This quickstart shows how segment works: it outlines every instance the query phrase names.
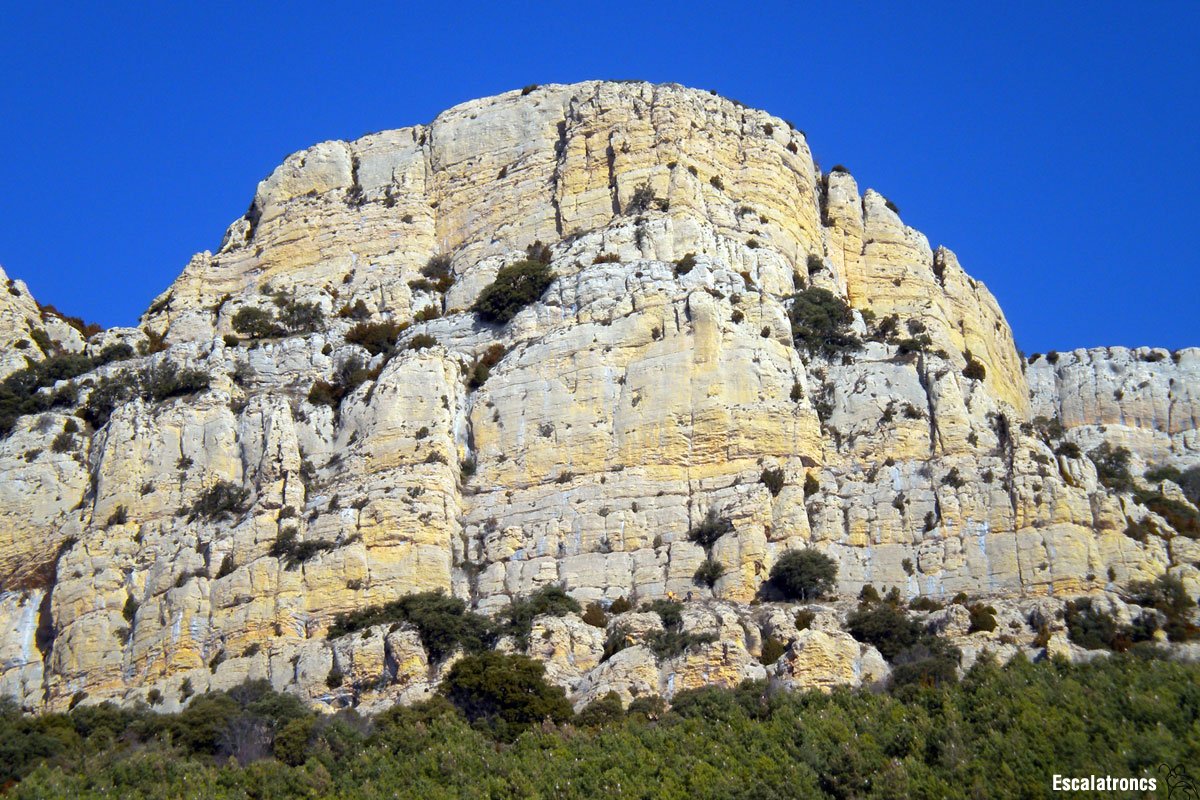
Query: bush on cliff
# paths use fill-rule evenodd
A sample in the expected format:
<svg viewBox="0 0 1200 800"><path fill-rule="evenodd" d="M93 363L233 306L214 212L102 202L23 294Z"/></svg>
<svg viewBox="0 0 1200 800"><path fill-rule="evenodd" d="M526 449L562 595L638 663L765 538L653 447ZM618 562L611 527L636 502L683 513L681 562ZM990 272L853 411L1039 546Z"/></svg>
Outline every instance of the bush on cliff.
<svg viewBox="0 0 1200 800"><path fill-rule="evenodd" d="M334 639L375 625L406 622L414 625L432 661L441 661L460 647L468 653L481 651L491 646L495 638L495 630L489 619L467 610L465 602L459 598L448 596L439 590L407 595L391 602L339 614L335 618L327 633L327 639Z"/></svg>
<svg viewBox="0 0 1200 800"><path fill-rule="evenodd" d="M499 269L494 281L483 290L472 306L472 310L485 322L502 325L510 321L519 311L539 299L556 276L547 264L532 260L523 260Z"/></svg>
<svg viewBox="0 0 1200 800"><path fill-rule="evenodd" d="M850 330L853 314L849 306L832 292L822 288L810 288L795 294L790 311L793 340L797 349L802 349L813 355L833 356L860 349L862 343Z"/></svg>
<svg viewBox="0 0 1200 800"><path fill-rule="evenodd" d="M578 614L582 607L560 587L553 585L547 585L537 590L526 598L514 598L509 606L502 615L505 621L503 632L513 636L520 647L527 647L534 617L546 615L561 617L571 613Z"/></svg>
<svg viewBox="0 0 1200 800"><path fill-rule="evenodd" d="M811 600L819 598L832 590L837 576L837 564L831 557L812 549L802 549L786 552L772 567L770 573L770 583L788 600Z"/></svg>
<svg viewBox="0 0 1200 800"><path fill-rule="evenodd" d="M848 616L846 629L855 639L874 646L892 666L891 687L897 689L907 686L938 686L957 681L957 667L961 660L961 651L935 634L924 625L910 617L901 603L899 592L894 590L881 599L877 593L865 593L857 609ZM986 624L987 607L980 606L980 619Z"/></svg>
<svg viewBox="0 0 1200 800"><path fill-rule="evenodd" d="M1113 491L1121 493L1131 491L1133 487L1133 481L1130 471L1131 452L1127 448L1120 446L1115 448L1107 440L1087 453L1095 465L1098 479L1104 486Z"/></svg>
<svg viewBox="0 0 1200 800"><path fill-rule="evenodd" d="M508 655L495 652L484 652L464 657L455 663L440 688L441 693L475 726L487 731L502 741L511 741L530 727L545 722L565 722L574 715L561 687L547 683L544 678L545 668L541 662L522 655Z"/></svg>

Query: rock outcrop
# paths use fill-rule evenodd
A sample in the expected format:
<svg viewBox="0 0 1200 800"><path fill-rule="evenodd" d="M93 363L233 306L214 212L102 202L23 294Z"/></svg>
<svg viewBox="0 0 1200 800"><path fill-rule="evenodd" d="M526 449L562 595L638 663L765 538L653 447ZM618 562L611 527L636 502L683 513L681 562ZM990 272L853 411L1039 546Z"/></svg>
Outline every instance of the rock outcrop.
<svg viewBox="0 0 1200 800"><path fill-rule="evenodd" d="M1104 488L1091 461L1059 443L1127 445L1146 465L1197 463L1198 351L1081 351L1024 365L996 299L953 256L904 224L891 204L840 169L821 173L802 133L783 120L707 93L670 85L594 82L509 93L452 108L429 124L319 145L291 156L258 186L248 213L229 227L219 252L197 254L134 328L93 335L87 353L121 342L142 353L76 378L83 419L67 407L22 417L0 447L0 689L31 709L60 709L72 702L138 701L157 689L169 709L193 693L258 676L324 705L376 708L429 695L449 664L432 662L411 627L381 626L329 641L324 634L337 614L439 588L490 614L545 585L560 585L579 601L687 599L685 629L716 637L667 659L656 656L631 619L614 619L604 631L571 617L538 619L529 648L579 706L614 690L624 698L760 677L803 688L884 681L888 664L839 628L845 607L811 630L798 630L776 604L751 605L783 552L811 545L839 562L838 593L852 597L866 584L898 587L904 596L984 595L1012 605L1106 591L1168 571L1200 591L1197 544L1159 517L1155 537L1132 539L1126 526L1150 513L1131 496ZM41 313L20 282L0 304L0 372L21 368L32 325L46 329L49 352L84 349L79 332ZM487 325L469 309L501 269L533 255L556 273L546 292L504 325ZM798 290L848 306L844 335L864 342L831 349L798 345L792 322ZM205 385L125 392L106 417L86 412L129 375L155 376L168 365L206 376ZM729 528L707 551L688 535L710 513ZM1015 653L1038 634L1014 615L1011 642L974 637ZM710 588L693 577L709 557L725 568ZM771 666L760 663L767 635L788 646ZM394 344L364 346L365 324L397 337ZM1067 429L1056 439L1032 421L1056 416ZM630 645L603 658L617 624ZM246 332L253 313L276 327Z"/></svg>

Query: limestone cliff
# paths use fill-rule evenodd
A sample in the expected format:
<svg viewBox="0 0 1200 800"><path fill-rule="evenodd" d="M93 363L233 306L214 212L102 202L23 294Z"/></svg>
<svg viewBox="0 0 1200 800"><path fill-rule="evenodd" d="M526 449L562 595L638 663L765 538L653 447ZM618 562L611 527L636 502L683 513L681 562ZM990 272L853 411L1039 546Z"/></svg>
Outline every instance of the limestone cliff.
<svg viewBox="0 0 1200 800"><path fill-rule="evenodd" d="M336 614L425 589L447 589L487 613L550 583L582 601L686 597L688 629L713 632L719 641L662 663L638 645L601 662L605 633L573 619L541 619L530 646L579 703L615 687L625 695L773 674L787 685L831 685L883 674L886 664L839 629L837 603L804 632L781 605L749 606L781 553L810 544L839 561L839 592L853 596L863 585L898 586L905 595L984 594L1013 602L1004 622L1032 641L1024 613L1049 597L1101 591L1171 570L1196 594L1200 548L1161 520L1162 536L1136 541L1124 529L1152 512L1099 484L1093 462L1060 446L1059 437L1092 447L1111 434L1146 463L1197 463L1197 352L1082 351L1024 365L997 301L944 247L935 249L879 194L814 164L804 135L785 121L705 92L669 85L594 82L509 93L452 108L428 124L318 145L291 156L258 186L248 213L230 226L218 253L199 253L145 314L140 329L107 330L86 342L91 356L121 342L141 353L75 378L84 412L68 407L23 416L0 446L0 690L33 709L63 707L73 699L138 701L157 688L171 708L187 694L257 676L331 706L423 697L442 674L407 628L327 641L323 634ZM469 308L504 266L523 260L534 243L557 277L543 295L504 326L484 324ZM816 288L848 303L859 348L813 353L793 341L794 294ZM0 307L0 367L18 369L20 341L40 314L21 284ZM687 533L711 511L732 526L710 552L727 570L709 589L692 580L707 554ZM166 364L207 376L198 392L149 386ZM302 311L310 321L246 337L248 308L265 318ZM85 411L132 374L145 376L103 417ZM364 348L358 330L383 322L399 337L395 348ZM793 644L770 669L757 660L767 635ZM1035 416L1057 416L1069 430L1048 437ZM67 350L84 346L61 330L52 339ZM335 667L353 689L326 686ZM225 508L214 489L237 495ZM329 401L327 385L349 390ZM490 349L490 371L475 367Z"/></svg>

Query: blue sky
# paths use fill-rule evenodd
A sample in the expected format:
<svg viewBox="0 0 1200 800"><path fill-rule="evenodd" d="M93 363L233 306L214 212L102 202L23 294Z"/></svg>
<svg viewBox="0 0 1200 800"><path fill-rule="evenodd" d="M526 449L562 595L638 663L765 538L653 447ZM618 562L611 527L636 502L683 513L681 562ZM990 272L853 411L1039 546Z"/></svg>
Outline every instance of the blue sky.
<svg viewBox="0 0 1200 800"><path fill-rule="evenodd" d="M1196 137L1200 121L1200 4L838 3L721 4L719 9L672 3L538 4L325 4L295 2L271 8L244 3L133 9L133 4L7 4L0 32L0 152L4 153L4 191L0 193L0 263L45 302L107 325L130 324L198 250L217 248L226 225L245 211L257 183L289 153L320 141L427 121L452 104L529 84L628 77L709 88L792 121L805 132L821 165L846 164L862 185L876 188L899 205L906 222L956 251L965 269L993 289L1026 352L1100 345L1199 346L1195 189L1200 166Z"/></svg>

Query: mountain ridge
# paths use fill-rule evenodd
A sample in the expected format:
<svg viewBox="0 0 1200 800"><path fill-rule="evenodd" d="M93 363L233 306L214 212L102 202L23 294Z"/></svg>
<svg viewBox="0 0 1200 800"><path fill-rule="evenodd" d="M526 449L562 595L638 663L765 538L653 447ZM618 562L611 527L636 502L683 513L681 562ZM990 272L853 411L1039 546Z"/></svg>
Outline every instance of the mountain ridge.
<svg viewBox="0 0 1200 800"><path fill-rule="evenodd" d="M678 85L592 82L520 90L455 106L429 123L294 152L258 186L249 212L230 226L217 253L199 252L135 327L49 340L44 356L125 346L130 356L68 378L77 400L20 417L1 445L0 630L6 654L0 688L31 708L61 708L79 694L131 702L158 690L170 705L182 702L181 680L198 691L261 676L318 704L372 706L427 696L443 674L411 629L382 627L370 641L322 638L336 614L439 588L490 614L547 586L561 586L582 603L685 598L683 626L718 638L666 660L637 645L603 660L606 633L570 617L541 619L528 647L579 705L614 689L623 697L767 675L799 687L882 679L889 667L875 650L841 631L846 600L868 585L897 586L905 597L981 594L998 600L1003 624L1016 633L968 631L955 607L937 613L969 649L1036 650L1028 613L1082 593L1101 596L1122 620L1135 616L1119 587L1169 572L1196 594L1200 548L1185 527L1195 509L1176 483L1143 478L1147 466L1200 464L1200 349L1075 351L1024 363L997 302L942 246L934 250L885 199L841 169L817 170L803 135L780 118ZM839 563L838 601L818 609L813 630L798 630L791 613L756 600L780 555L813 546ZM470 309L503 272L534 263L554 272L554 281L503 325L486 324ZM38 323L22 293L0 297L7 360ZM1129 449L1130 485L1111 489L1086 453L1105 443ZM712 512L729 530L706 547L688 535ZM652 616L630 610L621 623L636 640L656 630ZM791 643L778 667L759 663L764 640ZM1185 505L1174 521L1133 488ZM724 570L707 586L695 576L710 562ZM1138 540L1126 532L1149 521L1157 534ZM325 684L335 671L352 679L345 689ZM1055 648L1075 655L1059 624ZM193 377L164 383L163 368Z"/></svg>

